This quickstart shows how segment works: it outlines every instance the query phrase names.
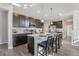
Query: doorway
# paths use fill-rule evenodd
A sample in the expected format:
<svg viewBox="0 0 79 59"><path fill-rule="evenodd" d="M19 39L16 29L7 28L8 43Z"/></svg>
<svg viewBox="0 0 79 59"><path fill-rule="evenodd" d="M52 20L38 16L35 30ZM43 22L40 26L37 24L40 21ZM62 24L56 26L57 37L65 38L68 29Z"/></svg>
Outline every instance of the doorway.
<svg viewBox="0 0 79 59"><path fill-rule="evenodd" d="M8 49L8 11L6 11L2 9L0 9L0 50L7 49Z"/></svg>

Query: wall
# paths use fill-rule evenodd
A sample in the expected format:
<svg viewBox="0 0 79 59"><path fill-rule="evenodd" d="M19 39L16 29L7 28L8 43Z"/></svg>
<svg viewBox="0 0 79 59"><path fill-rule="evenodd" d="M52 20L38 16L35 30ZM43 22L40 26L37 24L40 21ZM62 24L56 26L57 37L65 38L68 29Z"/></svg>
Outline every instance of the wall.
<svg viewBox="0 0 79 59"><path fill-rule="evenodd" d="M73 18L68 18L70 19L64 19L63 22L63 38L65 38L72 37L73 28L72 30L73 26Z"/></svg>
<svg viewBox="0 0 79 59"><path fill-rule="evenodd" d="M8 18L8 13L4 11L0 10L0 44L7 43L8 41L8 34L7 36L8 32L8 20L7 16Z"/></svg>
<svg viewBox="0 0 79 59"><path fill-rule="evenodd" d="M13 11L14 13L26 16L26 10L16 6L13 6Z"/></svg>
<svg viewBox="0 0 79 59"><path fill-rule="evenodd" d="M13 47L13 41L12 37L13 39L12 34L12 27L13 15L13 6L8 3L2 4L4 3L0 3L0 9L1 7L0 11L2 9L8 12L8 35L7 33L8 37L8 49L12 49Z"/></svg>
<svg viewBox="0 0 79 59"><path fill-rule="evenodd" d="M44 23L43 31L46 32L48 32L50 23L52 21L48 20L45 20Z"/></svg>
<svg viewBox="0 0 79 59"><path fill-rule="evenodd" d="M74 11L73 18L73 40L77 40L78 39L79 41L79 11L75 12Z"/></svg>
<svg viewBox="0 0 79 59"><path fill-rule="evenodd" d="M1 16L2 16L0 11L0 43L1 43L2 37L2 17Z"/></svg>

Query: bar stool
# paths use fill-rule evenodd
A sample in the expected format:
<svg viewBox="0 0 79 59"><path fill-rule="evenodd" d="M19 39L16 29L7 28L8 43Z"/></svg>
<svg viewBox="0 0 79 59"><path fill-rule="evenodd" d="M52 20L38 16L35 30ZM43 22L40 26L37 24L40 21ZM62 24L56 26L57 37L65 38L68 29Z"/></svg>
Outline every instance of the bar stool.
<svg viewBox="0 0 79 59"><path fill-rule="evenodd" d="M57 53L57 48L58 44L57 46L58 36L56 34L52 39L52 53L55 53L53 52Z"/></svg>
<svg viewBox="0 0 79 59"><path fill-rule="evenodd" d="M62 34L59 34L58 37L58 48L59 50L62 45Z"/></svg>
<svg viewBox="0 0 79 59"><path fill-rule="evenodd" d="M37 54L39 54L43 56L47 56L49 52L49 48L52 44L51 45L52 40L52 36L48 36L47 40L40 43L38 43L37 50ZM43 48L39 51L38 51L40 46L41 47ZM42 53L41 54L41 52L42 52Z"/></svg>

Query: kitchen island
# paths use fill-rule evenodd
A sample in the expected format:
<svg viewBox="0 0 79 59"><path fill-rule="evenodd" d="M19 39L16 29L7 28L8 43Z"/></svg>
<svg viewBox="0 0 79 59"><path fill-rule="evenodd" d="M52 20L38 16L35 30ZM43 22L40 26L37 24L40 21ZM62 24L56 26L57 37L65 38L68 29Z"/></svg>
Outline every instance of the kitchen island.
<svg viewBox="0 0 79 59"><path fill-rule="evenodd" d="M38 43L43 42L41 41L46 41L48 36L44 34L40 35L42 34L30 34L32 35L27 35L28 40L27 43L29 52L36 56L37 56L37 47Z"/></svg>

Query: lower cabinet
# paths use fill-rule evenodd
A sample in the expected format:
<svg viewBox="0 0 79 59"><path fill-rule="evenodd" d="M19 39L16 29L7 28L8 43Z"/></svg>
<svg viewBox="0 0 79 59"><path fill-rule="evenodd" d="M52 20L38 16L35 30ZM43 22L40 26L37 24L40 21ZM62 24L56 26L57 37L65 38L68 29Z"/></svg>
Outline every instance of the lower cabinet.
<svg viewBox="0 0 79 59"><path fill-rule="evenodd" d="M27 43L27 35L25 34L15 34L17 35L13 35L13 47L14 47Z"/></svg>
<svg viewBox="0 0 79 59"><path fill-rule="evenodd" d="M27 42L28 51L30 52L30 53L34 55L34 37L28 36L27 39L28 37Z"/></svg>

